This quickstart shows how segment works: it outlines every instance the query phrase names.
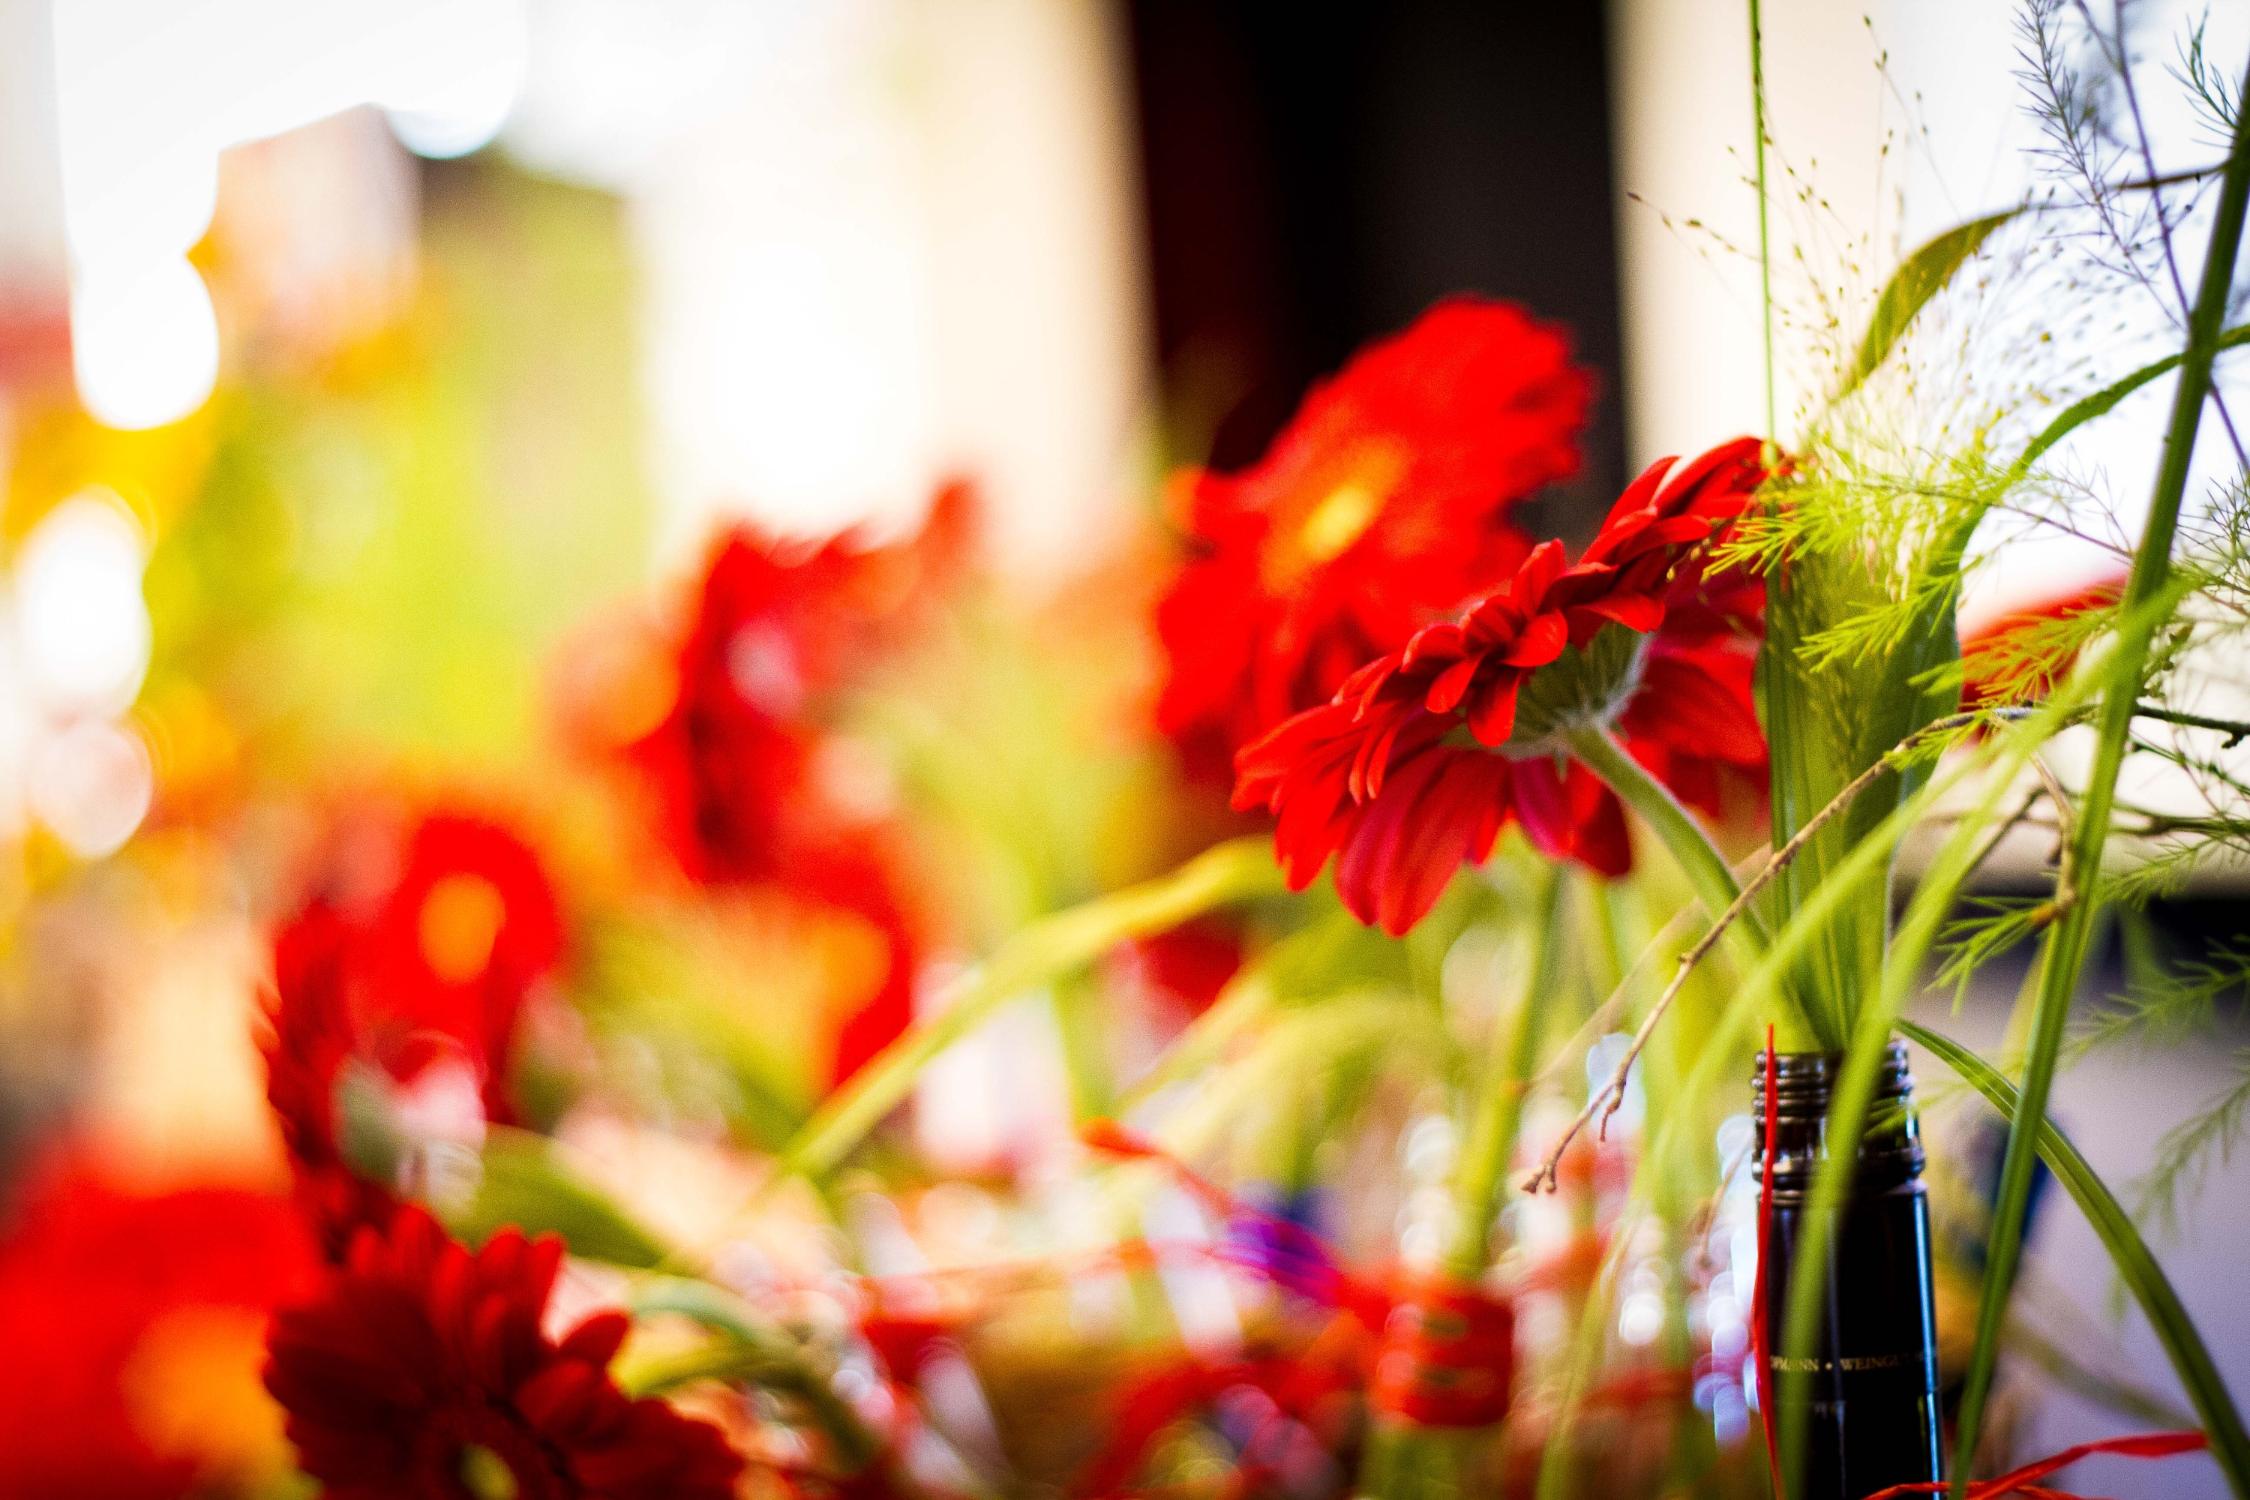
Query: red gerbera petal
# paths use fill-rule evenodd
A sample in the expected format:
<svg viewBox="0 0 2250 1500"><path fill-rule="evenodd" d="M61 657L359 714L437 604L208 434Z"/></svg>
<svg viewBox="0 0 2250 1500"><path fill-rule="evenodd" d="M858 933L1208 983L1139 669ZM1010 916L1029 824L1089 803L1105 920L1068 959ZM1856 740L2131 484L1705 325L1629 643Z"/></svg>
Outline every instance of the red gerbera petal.
<svg viewBox="0 0 2250 1500"><path fill-rule="evenodd" d="M1766 745L1749 692L1749 660L1743 657L1707 651L1692 653L1652 653L1644 665L1641 685L1620 719L1628 739L1694 748L1700 758L1743 767L1761 767L1765 763Z"/></svg>
<svg viewBox="0 0 2250 1500"><path fill-rule="evenodd" d="M1469 702L1466 715L1467 726L1481 744L1495 748L1507 741L1513 731L1518 697L1523 678L1521 672L1503 672L1494 676Z"/></svg>
<svg viewBox="0 0 2250 1500"><path fill-rule="evenodd" d="M1477 674L1485 664L1481 657L1468 657L1456 662L1434 680L1424 700L1425 708L1434 713L1448 713L1462 702Z"/></svg>
<svg viewBox="0 0 2250 1500"><path fill-rule="evenodd" d="M1531 669L1548 664L1558 658L1569 643L1569 633L1563 615L1553 612L1543 612L1530 620L1509 649L1498 656L1502 664L1512 667Z"/></svg>
<svg viewBox="0 0 2250 1500"><path fill-rule="evenodd" d="M1620 625L1639 634L1652 634L1664 620L1666 612L1664 600L1652 595L1637 594L1614 597L1597 598L1574 607L1577 612Z"/></svg>

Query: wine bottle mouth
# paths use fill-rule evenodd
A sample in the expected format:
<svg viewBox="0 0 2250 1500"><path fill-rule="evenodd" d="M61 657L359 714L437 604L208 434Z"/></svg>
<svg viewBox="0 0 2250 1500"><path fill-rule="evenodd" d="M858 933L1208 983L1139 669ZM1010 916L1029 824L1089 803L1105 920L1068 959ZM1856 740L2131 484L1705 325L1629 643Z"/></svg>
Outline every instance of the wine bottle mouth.
<svg viewBox="0 0 2250 1500"><path fill-rule="evenodd" d="M1845 1055L1839 1052L1778 1053L1773 1060L1774 1138L1769 1152L1766 1121L1767 1063L1762 1056L1752 1076L1756 1149L1753 1170L1763 1179L1769 1161L1777 1193L1805 1192L1830 1154L1827 1124L1845 1068ZM1883 1190L1908 1184L1920 1176L1925 1161L1913 1099L1913 1083L1904 1042L1893 1040L1883 1053L1856 1151L1855 1186L1861 1190Z"/></svg>
<svg viewBox="0 0 2250 1500"><path fill-rule="evenodd" d="M1773 1069L1777 1105L1786 1112L1793 1104L1812 1106L1824 1114L1843 1075L1847 1054L1840 1052L1787 1052L1774 1054ZM1894 1039L1888 1043L1879 1064L1873 1100L1910 1098L1913 1086L1905 1042ZM1761 1053L1752 1069L1753 1094L1762 1111L1766 1089L1767 1061Z"/></svg>

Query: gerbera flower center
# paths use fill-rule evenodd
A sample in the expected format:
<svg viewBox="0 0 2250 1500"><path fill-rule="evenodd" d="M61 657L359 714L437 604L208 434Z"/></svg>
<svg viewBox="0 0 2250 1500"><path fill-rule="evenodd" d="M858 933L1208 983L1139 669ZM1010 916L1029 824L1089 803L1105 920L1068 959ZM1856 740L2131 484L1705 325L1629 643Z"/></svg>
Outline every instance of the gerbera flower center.
<svg viewBox="0 0 2250 1500"><path fill-rule="evenodd" d="M1300 547L1313 562L1327 562L1342 554L1366 531L1381 507L1381 498L1371 487L1357 481L1347 483L1333 491L1315 507L1300 530Z"/></svg>
<svg viewBox="0 0 2250 1500"><path fill-rule="evenodd" d="M425 960L439 977L449 983L464 983L482 974L490 962L506 914L503 896L491 881L479 875L456 872L434 883L420 910L418 938Z"/></svg>
<svg viewBox="0 0 2250 1500"><path fill-rule="evenodd" d="M559 1467L557 1458L510 1416L489 1409L434 1414L421 1442L420 1472L437 1482L438 1490L465 1500L559 1500L572 1491Z"/></svg>
<svg viewBox="0 0 2250 1500"><path fill-rule="evenodd" d="M462 1448L460 1458L460 1477L463 1486L474 1500L519 1500L521 1489L513 1469L493 1449L471 1442Z"/></svg>
<svg viewBox="0 0 2250 1500"><path fill-rule="evenodd" d="M1325 484L1307 486L1309 493L1318 497L1298 510L1299 519L1289 518L1285 509L1276 543L1266 549L1263 571L1266 586L1278 593L1288 593L1308 572L1336 561L1355 546L1381 517L1408 465L1405 454L1382 443L1361 443L1330 471L1337 477Z"/></svg>

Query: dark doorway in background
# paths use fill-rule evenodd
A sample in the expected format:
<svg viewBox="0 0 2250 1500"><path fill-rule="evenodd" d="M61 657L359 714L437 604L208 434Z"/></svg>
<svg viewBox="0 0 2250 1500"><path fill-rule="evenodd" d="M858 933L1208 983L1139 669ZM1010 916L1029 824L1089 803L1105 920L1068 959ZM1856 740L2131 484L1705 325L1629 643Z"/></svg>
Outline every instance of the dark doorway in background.
<svg viewBox="0 0 2250 1500"><path fill-rule="evenodd" d="M1618 303L1603 7L1446 4L1431 0L1336 8L1185 0L1129 0L1159 358L1180 459L1237 465L1257 455L1311 381L1336 368L1361 341L1399 327L1445 292L1470 289L1513 299L1574 329L1582 359L1600 374L1601 389L1583 478L1526 522L1581 536L1622 483Z"/></svg>

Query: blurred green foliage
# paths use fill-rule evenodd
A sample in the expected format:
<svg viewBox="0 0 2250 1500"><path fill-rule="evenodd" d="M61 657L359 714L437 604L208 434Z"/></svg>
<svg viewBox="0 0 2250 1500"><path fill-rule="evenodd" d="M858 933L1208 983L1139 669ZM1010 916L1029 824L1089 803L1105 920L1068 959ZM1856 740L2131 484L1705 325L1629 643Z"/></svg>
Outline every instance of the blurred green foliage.
<svg viewBox="0 0 2250 1500"><path fill-rule="evenodd" d="M242 732L266 741L257 762L277 777L322 764L343 748L490 771L521 768L541 726L542 673L567 632L597 606L645 583L651 511L634 374L631 273L618 203L604 195L537 180L491 161L430 168L421 282L405 324L313 371L264 370L216 397L213 457L198 494L153 556L147 584L158 644L151 689L176 676L205 685Z"/></svg>

